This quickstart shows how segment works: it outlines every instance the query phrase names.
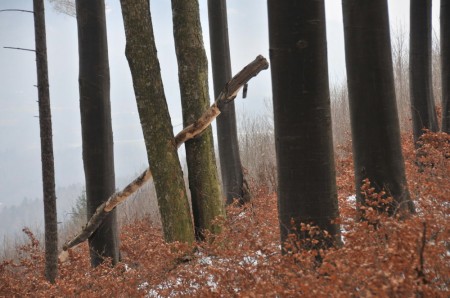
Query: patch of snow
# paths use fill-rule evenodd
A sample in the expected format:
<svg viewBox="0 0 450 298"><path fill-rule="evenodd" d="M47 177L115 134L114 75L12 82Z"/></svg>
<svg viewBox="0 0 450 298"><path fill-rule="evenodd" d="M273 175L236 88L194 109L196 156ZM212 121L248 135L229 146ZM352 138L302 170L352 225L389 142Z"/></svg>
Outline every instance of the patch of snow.
<svg viewBox="0 0 450 298"><path fill-rule="evenodd" d="M256 266L258 263L257 259L253 257L249 256L244 256L242 261L239 262L240 267L241 266L246 265L251 265Z"/></svg>
<svg viewBox="0 0 450 298"><path fill-rule="evenodd" d="M242 218L245 217L246 213L247 212L243 211L238 215L238 218Z"/></svg>
<svg viewBox="0 0 450 298"><path fill-rule="evenodd" d="M144 282L142 283L138 286L138 290L142 290L148 287L149 285L149 283L148 282Z"/></svg>
<svg viewBox="0 0 450 298"><path fill-rule="evenodd" d="M356 195L357 194L353 195L347 197L347 201L351 202L352 203L356 203Z"/></svg>
<svg viewBox="0 0 450 298"><path fill-rule="evenodd" d="M202 265L212 265L213 261L212 263L212 258L209 256L205 257L203 257L198 260L198 263Z"/></svg>

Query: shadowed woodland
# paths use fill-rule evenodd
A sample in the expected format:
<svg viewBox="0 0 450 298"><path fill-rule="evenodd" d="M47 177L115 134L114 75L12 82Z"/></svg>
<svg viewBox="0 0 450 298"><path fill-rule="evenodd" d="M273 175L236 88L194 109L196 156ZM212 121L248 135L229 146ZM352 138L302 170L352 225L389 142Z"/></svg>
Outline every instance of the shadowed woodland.
<svg viewBox="0 0 450 298"><path fill-rule="evenodd" d="M23 229L28 240L0 263L0 296L89 296L172 297L183 296L356 297L447 297L450 293L450 196L449 73L450 2L440 1L440 35L433 39L431 20L431 1L411 0L409 37L402 26L390 31L387 1L342 0L344 28L347 82L329 85L324 1L267 0L269 32L269 61L260 55L235 74L231 73L227 25L226 0L208 0L208 13L211 61L207 61L197 0L172 0L173 26L184 127L178 134L174 134L165 96L152 25L150 0L120 0L126 37L125 54L129 64L149 165L143 173L121 190L115 188L113 140L109 95L110 89L104 0L49 1L56 8L76 17L78 30L80 106L86 188L74 207L72 221L57 229L51 122L45 39L44 0L33 0L40 122L45 224L45 237L36 236L28 227ZM237 115L233 102L246 94L248 84L262 71L271 71L272 95L266 116ZM214 95L208 94L208 62L212 64ZM186 164L184 169L176 151L185 143ZM217 143L213 139L210 123L217 119Z"/></svg>

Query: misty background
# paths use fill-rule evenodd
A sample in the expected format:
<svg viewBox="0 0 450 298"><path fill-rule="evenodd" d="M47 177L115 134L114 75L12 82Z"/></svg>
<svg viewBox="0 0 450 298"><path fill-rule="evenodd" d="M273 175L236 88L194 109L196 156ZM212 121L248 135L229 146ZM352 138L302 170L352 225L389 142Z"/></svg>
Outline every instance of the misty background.
<svg viewBox="0 0 450 298"><path fill-rule="evenodd" d="M33 14L20 12L0 12L0 238L5 240L27 226L43 231L43 214L40 147L36 82L35 53L3 48L14 47L34 49ZM55 11L50 3L46 1L46 20L50 91L52 110L53 134L58 214L58 220L62 222L70 218L71 208L82 192L84 181L81 146L81 130L79 109L77 24L75 18ZM119 1L107 0L107 23L111 86L111 101L114 141L116 186L123 187L148 166L143 137L138 116L129 68L125 56L125 37ZM231 58L234 74L260 54L268 58L268 34L266 0L228 0L228 18ZM175 133L182 129L182 118L178 82L178 71L173 41L171 5L169 0L151 0L151 8L155 37L166 95ZM331 85L345 82L345 60L341 0L325 0L326 6L329 72ZM270 118L271 110L266 106L271 100L270 71L264 71L250 82L247 99L236 99L237 118L247 115L266 115ZM409 0L389 0L391 29L401 26L409 30ZM209 59L209 36L206 0L199 0L205 48ZM17 9L32 10L32 0L0 0L0 9ZM435 32L439 35L439 1L433 1L433 24ZM213 96L212 76L210 74L210 96ZM180 148L179 155L184 156L184 149Z"/></svg>

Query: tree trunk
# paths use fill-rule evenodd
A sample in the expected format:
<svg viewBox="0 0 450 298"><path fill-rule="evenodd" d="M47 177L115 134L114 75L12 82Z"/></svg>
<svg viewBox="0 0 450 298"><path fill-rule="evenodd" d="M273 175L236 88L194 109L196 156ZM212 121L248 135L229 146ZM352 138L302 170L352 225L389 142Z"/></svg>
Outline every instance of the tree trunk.
<svg viewBox="0 0 450 298"><path fill-rule="evenodd" d="M224 194L226 195L226 204L233 203L233 199L237 198L241 204L250 201L251 196L248 188L244 187L244 180L239 151L239 147L237 133L235 108L234 101L226 106L222 114L217 120L217 132L221 174ZM225 83L229 81L231 77L231 67L229 43L227 17L226 0L208 0L208 11L211 57L215 99L220 93Z"/></svg>
<svg viewBox="0 0 450 298"><path fill-rule="evenodd" d="M440 15L440 31L441 53L441 64L442 86L442 131L450 134L450 2L447 0L441 0Z"/></svg>
<svg viewBox="0 0 450 298"><path fill-rule="evenodd" d="M365 203L360 191L364 179L368 178L378 192L384 190L393 197L394 203L389 213L393 215L398 208L414 211L414 207L407 187L401 143L394 85L387 1L383 0L374 1L348 0L343 0L343 11L346 61L353 146L353 152L357 200L361 203Z"/></svg>
<svg viewBox="0 0 450 298"><path fill-rule="evenodd" d="M58 249L57 216L55 186L54 159L53 152L52 129L50 99L49 90L48 73L45 20L44 0L33 0L36 52L37 80L38 89L41 148L42 171L43 187L44 212L45 230L45 275L47 280L54 284L57 275Z"/></svg>
<svg viewBox="0 0 450 298"><path fill-rule="evenodd" d="M112 126L111 122L110 87L105 8L104 0L76 0L79 50L79 81L81 118L83 149L83 157L86 185L87 212L89 218L94 214L98 206L107 200L115 191L115 180ZM119 242L116 212L114 211L108 215L99 228L89 239L91 262L92 266L96 266L103 262L104 258L109 257L115 265L119 260Z"/></svg>
<svg viewBox="0 0 450 298"><path fill-rule="evenodd" d="M137 104L145 141L150 168L153 174L161 216L164 234L166 241L194 242L195 238L189 204L184 183L182 169L178 158L177 149L174 139L173 130L165 97L151 20L149 0L121 0L121 5L126 37L126 56L131 70Z"/></svg>
<svg viewBox="0 0 450 298"><path fill-rule="evenodd" d="M173 28L178 66L178 70L183 116L184 128L195 122L209 107L208 70L208 63L203 43L202 31L200 21L199 5L197 0L172 0ZM219 232L219 227L212 224L216 217L225 215L215 156L212 130L209 126L200 136L185 143L188 170L188 174L196 237L199 241L204 239L204 231L215 233Z"/></svg>
<svg viewBox="0 0 450 298"><path fill-rule="evenodd" d="M432 22L432 13L431 8L432 4L432 0L410 0L410 64L409 62L410 81L411 111L413 126L413 133L415 144L423 133L423 128L428 129L434 132L438 130L437 118L433 96L432 81Z"/></svg>
<svg viewBox="0 0 450 298"><path fill-rule="evenodd" d="M278 177L278 198L281 239L283 245L289 234L293 232L291 219L296 225L313 223L332 235L333 239L320 239L319 244L312 247L326 247L340 242L340 226L331 222L339 217L338 208L332 135L327 56L325 14L324 1L268 0L270 54L273 91L274 115ZM300 238L308 238L307 234L300 233Z"/></svg>

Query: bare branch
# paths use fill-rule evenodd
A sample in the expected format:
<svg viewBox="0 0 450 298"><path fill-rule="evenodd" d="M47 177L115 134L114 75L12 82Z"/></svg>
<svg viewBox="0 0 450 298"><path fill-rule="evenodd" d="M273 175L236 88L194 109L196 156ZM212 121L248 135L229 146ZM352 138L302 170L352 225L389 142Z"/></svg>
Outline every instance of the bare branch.
<svg viewBox="0 0 450 298"><path fill-rule="evenodd" d="M36 52L35 50L31 49L22 48L14 47L4 47L5 49L9 49L20 50L27 51Z"/></svg>
<svg viewBox="0 0 450 298"><path fill-rule="evenodd" d="M22 12L33 13L34 15L34 11L27 10L17 9L2 9L4 10L0 10L0 12Z"/></svg>

